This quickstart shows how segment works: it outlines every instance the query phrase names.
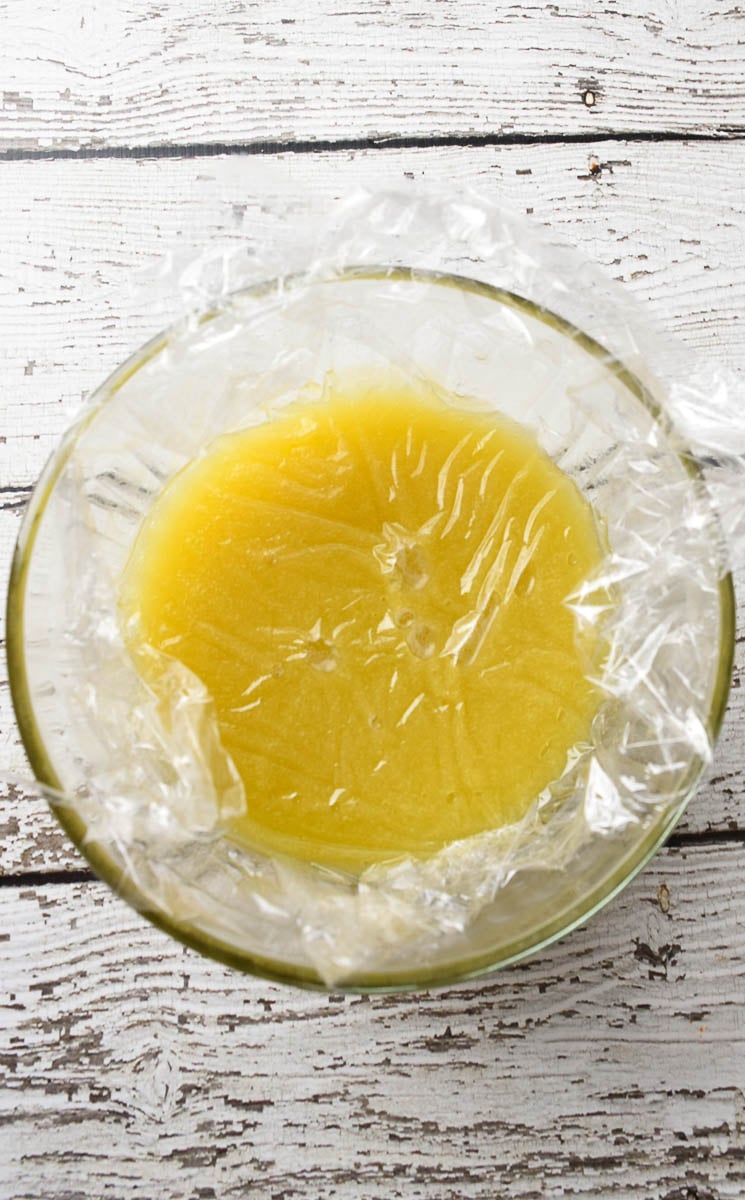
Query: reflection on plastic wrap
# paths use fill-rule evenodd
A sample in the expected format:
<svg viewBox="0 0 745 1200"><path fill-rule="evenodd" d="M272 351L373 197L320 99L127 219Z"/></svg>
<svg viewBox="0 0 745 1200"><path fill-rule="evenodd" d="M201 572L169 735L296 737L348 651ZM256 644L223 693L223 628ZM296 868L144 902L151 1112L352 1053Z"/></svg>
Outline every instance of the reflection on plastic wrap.
<svg viewBox="0 0 745 1200"><path fill-rule="evenodd" d="M732 631L726 570L743 545L743 402L737 384L670 351L591 269L476 197L436 198L414 195L358 196L319 225L306 222L301 249L264 247L223 275L240 292L201 295L202 312L183 321L115 376L60 452L24 526L24 669L39 773L101 867L141 907L202 947L289 977L358 984L443 980L517 956L585 914L626 877L678 812L708 761L727 691Z"/></svg>

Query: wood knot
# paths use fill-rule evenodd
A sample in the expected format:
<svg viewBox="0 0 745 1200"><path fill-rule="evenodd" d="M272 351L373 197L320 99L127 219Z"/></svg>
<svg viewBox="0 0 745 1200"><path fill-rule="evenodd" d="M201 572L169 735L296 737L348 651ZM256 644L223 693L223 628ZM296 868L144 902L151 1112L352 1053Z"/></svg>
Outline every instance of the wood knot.
<svg viewBox="0 0 745 1200"><path fill-rule="evenodd" d="M599 82L596 77L585 77L578 79L577 84L580 97L585 107L592 108L598 103L601 98L601 90Z"/></svg>

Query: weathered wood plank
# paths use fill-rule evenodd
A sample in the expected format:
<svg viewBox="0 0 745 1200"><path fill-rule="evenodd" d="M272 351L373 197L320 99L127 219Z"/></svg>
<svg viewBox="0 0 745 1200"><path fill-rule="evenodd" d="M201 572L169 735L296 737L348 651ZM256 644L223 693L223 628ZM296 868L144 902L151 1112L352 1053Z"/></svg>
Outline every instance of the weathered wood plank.
<svg viewBox="0 0 745 1200"><path fill-rule="evenodd" d="M0 1189L5 1200L76 1200L81 1196L166 1198L335 1196L340 1200L390 1200L394 1197L539 1200L578 1197L594 1200L739 1200L745 1190L745 878L742 845L664 852L612 908L541 957L486 984L438 994L362 999L308 995L240 977L166 941L97 884L2 890L3 1046L0 1055Z"/></svg>
<svg viewBox="0 0 745 1200"><path fill-rule="evenodd" d="M339 0L304 6L273 0L234 0L211 10L209 23L198 0L175 0L162 7L140 0L112 0L104 6L43 0L32 9L11 0L3 5L1 146L20 148L262 142L513 133L568 135L588 132L725 130L745 126L745 82L742 71L743 13L737 5L701 5L692 0L656 6L655 14L640 0L596 6L580 0L562 6L525 0L504 7L477 0L416 5L407 0L350 6Z"/></svg>
<svg viewBox="0 0 745 1200"><path fill-rule="evenodd" d="M600 262L645 303L660 322L693 345L738 367L745 367L745 344L740 319L745 303L745 205L738 162L745 154L741 146L600 144L595 147L556 146L294 155L263 159L164 160L1 164L0 181L7 199L0 259L0 322L5 332L0 375L0 486L30 485L81 400L127 353L161 327L179 307L175 292L159 306L132 282L132 274L171 248L236 244L275 235L278 200L307 193L330 198L357 184L399 185L407 174L433 181L456 178L486 190L518 210L527 209ZM41 801L0 787L0 872L63 868L80 864ZM740 644L730 720L720 745L712 782L693 804L684 828L701 831L743 827L741 798L745 779L741 735L745 696L739 687L745 643ZM23 770L23 759L12 719L6 682L0 681L0 770ZM24 493L0 494L0 562L8 564Z"/></svg>
<svg viewBox="0 0 745 1200"><path fill-rule="evenodd" d="M0 251L0 321L5 332L0 401L0 484L29 485L82 400L111 369L180 310L176 284L154 297L152 282L133 279L138 269L155 267L170 250L188 259L189 251L262 243L277 236L279 204L309 194L324 202L357 186L401 186L407 179L469 184L550 226L556 238L574 244L616 276L662 325L697 349L745 369L745 271L745 195L741 186L745 145L597 143L593 146L553 146L372 152L183 160L5 163L0 168L5 233Z"/></svg>

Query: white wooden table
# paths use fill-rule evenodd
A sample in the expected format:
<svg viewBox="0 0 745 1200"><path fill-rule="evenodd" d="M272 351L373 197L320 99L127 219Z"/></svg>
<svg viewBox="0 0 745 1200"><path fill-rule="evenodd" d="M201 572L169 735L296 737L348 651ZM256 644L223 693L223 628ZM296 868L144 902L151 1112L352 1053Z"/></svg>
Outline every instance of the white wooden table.
<svg viewBox="0 0 745 1200"><path fill-rule="evenodd" d="M667 847L615 903L584 929L525 965L482 985L442 993L370 999L308 994L243 978L176 945L142 921L96 881L32 790L0 787L0 1200L209 1200L327 1200L537 1200L548 1197L739 1200L745 1192L745 722L741 638L728 720L711 777ZM545 223L605 266L676 335L704 352L745 370L745 10L728 0L676 0L651 7L638 0L490 3L485 0L244 0L207 4L193 0L6 0L0 3L0 356L0 553L4 586L14 537L30 487L81 398L163 321L131 291L131 273L174 247L263 237L277 196L340 195L353 185L415 179L464 181ZM3 667L0 683L0 771L24 769Z"/></svg>

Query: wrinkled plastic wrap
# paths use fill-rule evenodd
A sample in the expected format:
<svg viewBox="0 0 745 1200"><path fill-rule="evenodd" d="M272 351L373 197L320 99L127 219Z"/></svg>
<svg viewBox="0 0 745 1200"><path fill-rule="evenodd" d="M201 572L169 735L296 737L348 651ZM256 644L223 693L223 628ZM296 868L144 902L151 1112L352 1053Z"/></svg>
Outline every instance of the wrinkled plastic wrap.
<svg viewBox="0 0 745 1200"><path fill-rule="evenodd" d="M353 986L445 980L518 956L582 917L624 881L675 819L710 759L728 688L733 634L729 570L742 551L745 504L745 406L742 386L717 366L702 367L649 328L649 320L591 266L476 195L424 195L413 190L399 194L358 194L324 214L294 209L278 221L273 244L248 243L165 267L150 291L181 294L188 315L139 353L102 387L46 471L23 528L15 584L23 579L23 681L13 688L33 763L54 805L105 875L143 909L181 936L236 961L290 978ZM523 424L590 502L608 548L601 565L567 600L581 632L595 629L608 650L594 680L602 695L589 742L573 747L562 773L539 793L521 821L449 844L432 855L379 862L355 874L251 850L225 836L226 823L253 803L222 743L211 697L196 677L174 660L165 661L157 689L137 671L125 641L119 606L120 582L140 526L168 482L221 434L269 422L297 398L318 401L330 376L389 371L469 410L497 411Z"/></svg>

